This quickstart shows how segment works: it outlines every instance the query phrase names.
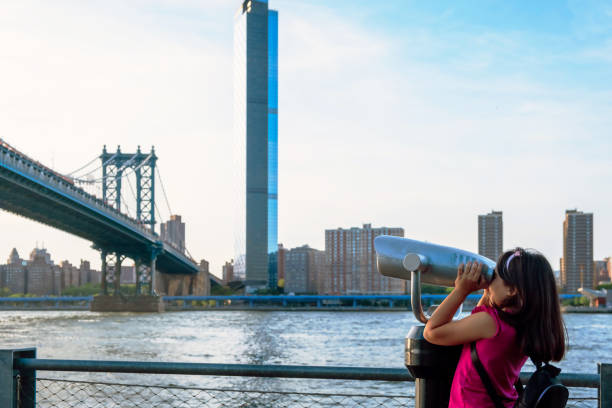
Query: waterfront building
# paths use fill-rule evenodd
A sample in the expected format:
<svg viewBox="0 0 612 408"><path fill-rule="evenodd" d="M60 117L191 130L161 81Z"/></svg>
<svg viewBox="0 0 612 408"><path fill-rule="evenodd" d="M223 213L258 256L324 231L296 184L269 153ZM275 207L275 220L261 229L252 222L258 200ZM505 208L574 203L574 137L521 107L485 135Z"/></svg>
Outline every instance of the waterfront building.
<svg viewBox="0 0 612 408"><path fill-rule="evenodd" d="M65 260L60 263L61 277L61 290L71 287L81 286L80 275L80 271L68 261Z"/></svg>
<svg viewBox="0 0 612 408"><path fill-rule="evenodd" d="M49 265L53 265L54 263L51 258L51 255L47 252L46 248L38 248L36 247L31 251L29 261L32 262L36 260L37 261L44 262Z"/></svg>
<svg viewBox="0 0 612 408"><path fill-rule="evenodd" d="M25 261L21 259L16 249L14 247L10 254L6 265L3 265L2 276L2 286L8 288L13 293L26 293L26 276Z"/></svg>
<svg viewBox="0 0 612 408"><path fill-rule="evenodd" d="M86 260L81 259L79 268L80 280L80 284L83 285L91 283L94 284L101 284L101 271L98 271L91 269L90 262Z"/></svg>
<svg viewBox="0 0 612 408"><path fill-rule="evenodd" d="M608 263L609 259L607 258L603 260L598 260L594 261L594 275L595 279L594 286L596 286L603 282L608 282L610 279L608 269Z"/></svg>
<svg viewBox="0 0 612 408"><path fill-rule="evenodd" d="M121 270L120 283L123 284L135 284L136 282L136 270L134 265L123 265L121 266Z"/></svg>
<svg viewBox="0 0 612 408"><path fill-rule="evenodd" d="M278 133L278 11L268 9L267 0L244 0L235 14L234 37L234 123L237 181L237 196L234 274L237 279L245 279L246 293L265 287L276 288L278 278L277 239L277 207L278 191L277 187L278 161L277 153Z"/></svg>
<svg viewBox="0 0 612 408"><path fill-rule="evenodd" d="M567 293L576 293L578 288L584 288L593 289L595 284L593 254L593 214L575 210L566 210L563 226L563 257L561 260L561 280L562 290Z"/></svg>
<svg viewBox="0 0 612 408"><path fill-rule="evenodd" d="M16 249L12 250L6 265L0 265L0 286L8 289L13 293L29 293L39 295L60 295L66 288L81 286L88 283L100 283L101 277L100 271L92 270L88 261L82 260L79 269L66 260L62 261L59 265L55 265L46 249L35 248L31 253L28 261L21 259Z"/></svg>
<svg viewBox="0 0 612 408"><path fill-rule="evenodd" d="M320 283L320 292L328 294L376 294L391 293L400 294L405 293L405 281L384 276L377 271L376 262L376 254L374 250L374 238L380 235L404 236L404 228L390 228L384 227L372 228L370 224L364 224L362 228L355 227L348 229L337 228L325 231L325 244L326 268Z"/></svg>
<svg viewBox="0 0 612 408"><path fill-rule="evenodd" d="M277 262L277 268L278 286L284 288L285 280L285 270L286 258L287 248L284 247L282 243L278 243Z"/></svg>
<svg viewBox="0 0 612 408"><path fill-rule="evenodd" d="M182 253L185 253L185 223L181 219L181 215L171 215L170 220L166 222L161 224L160 232L160 236L162 240L170 244L177 249Z"/></svg>
<svg viewBox="0 0 612 408"><path fill-rule="evenodd" d="M554 270L553 273L555 281L557 287L559 287L561 286L560 279L560 270ZM561 260L560 261L561 263Z"/></svg>
<svg viewBox="0 0 612 408"><path fill-rule="evenodd" d="M234 268L233 259L230 261L225 263L222 267L222 279L225 285L234 280Z"/></svg>
<svg viewBox="0 0 612 408"><path fill-rule="evenodd" d="M190 290L190 294L197 296L209 296L211 288L211 283L209 267L209 262L202 258L199 265L199 273L194 277L192 277L192 282Z"/></svg>
<svg viewBox="0 0 612 408"><path fill-rule="evenodd" d="M10 253L7 262L7 264L21 264L24 262L23 261L20 257L16 248L13 248Z"/></svg>
<svg viewBox="0 0 612 408"><path fill-rule="evenodd" d="M503 226L502 211L492 211L491 213L478 216L478 253L496 262L501 254L503 253Z"/></svg>
<svg viewBox="0 0 612 408"><path fill-rule="evenodd" d="M35 248L30 255L30 259L27 263L26 268L27 279L26 288L26 293L38 295L59 295L61 288L61 269L53 264L50 256L45 249Z"/></svg>
<svg viewBox="0 0 612 408"><path fill-rule="evenodd" d="M307 245L303 245L286 251L284 255L285 260L284 271L285 275L284 282L284 293L316 293L318 289L317 285L321 269L325 264L325 252L312 248Z"/></svg>

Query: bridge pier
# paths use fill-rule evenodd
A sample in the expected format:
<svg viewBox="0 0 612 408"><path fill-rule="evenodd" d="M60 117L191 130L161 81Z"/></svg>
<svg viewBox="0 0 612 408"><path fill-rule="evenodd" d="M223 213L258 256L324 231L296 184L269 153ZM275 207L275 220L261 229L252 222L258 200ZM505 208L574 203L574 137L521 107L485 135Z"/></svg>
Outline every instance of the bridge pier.
<svg viewBox="0 0 612 408"><path fill-rule="evenodd" d="M136 282L136 295L141 295L142 293L142 288L146 274L146 266L141 263L143 262L139 259L135 260Z"/></svg>
<svg viewBox="0 0 612 408"><path fill-rule="evenodd" d="M99 295L94 297L90 307L90 311L95 312L115 312L158 313L165 311L165 304L160 296L143 295L137 296L121 296Z"/></svg>
<svg viewBox="0 0 612 408"><path fill-rule="evenodd" d="M164 305L161 297L157 295L156 286L156 258L163 250L163 244L155 242L151 245L148 256L144 260L138 256L134 256L136 272L136 296L126 296L121 293L121 266L127 255L121 253L115 249L100 249L102 260L102 269L101 294L94 297L89 310L100 312L164 312ZM143 285L147 279L146 272L150 272L149 289L147 294L143 294ZM109 294L108 286L112 283L113 295Z"/></svg>
<svg viewBox="0 0 612 408"><path fill-rule="evenodd" d="M103 250L101 250L101 291L103 295L108 295L107 280L107 251Z"/></svg>
<svg viewBox="0 0 612 408"><path fill-rule="evenodd" d="M153 296L154 295L156 295L155 284L156 286L156 254L152 257L150 265L150 283L149 294Z"/></svg>
<svg viewBox="0 0 612 408"><path fill-rule="evenodd" d="M114 295L119 297L120 291L121 267L122 263L125 258L125 255L120 255L119 253L115 253L115 257L116 261L114 267Z"/></svg>

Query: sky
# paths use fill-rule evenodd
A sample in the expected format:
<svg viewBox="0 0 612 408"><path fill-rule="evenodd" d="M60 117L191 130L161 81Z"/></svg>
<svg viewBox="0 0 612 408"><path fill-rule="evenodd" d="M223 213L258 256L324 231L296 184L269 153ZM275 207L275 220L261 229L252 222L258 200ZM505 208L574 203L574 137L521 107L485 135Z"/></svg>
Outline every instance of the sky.
<svg viewBox="0 0 612 408"><path fill-rule="evenodd" d="M279 10L279 241L289 248L306 244L324 250L324 229L372 225L404 228L406 237L477 251L477 216L494 210L503 211L504 247L523 246L541 250L557 270L562 252L562 225L566 208L594 213L594 258L612 256L612 165L612 4L604 1L542 1L538 2L456 1L269 0L270 7ZM222 264L233 257L233 201L238 187L233 185L233 17L239 2L224 0L8 0L0 3L0 136L23 152L62 173L70 173L100 155L103 146L133 153L139 144L147 152L154 144L169 206L158 189L157 204L162 218L179 213L186 223L186 246L194 258L209 260L212 272L220 276ZM87 241L5 212L0 212L0 261L16 246L23 258L37 245L46 247L55 261L87 259L99 267L99 255Z"/></svg>

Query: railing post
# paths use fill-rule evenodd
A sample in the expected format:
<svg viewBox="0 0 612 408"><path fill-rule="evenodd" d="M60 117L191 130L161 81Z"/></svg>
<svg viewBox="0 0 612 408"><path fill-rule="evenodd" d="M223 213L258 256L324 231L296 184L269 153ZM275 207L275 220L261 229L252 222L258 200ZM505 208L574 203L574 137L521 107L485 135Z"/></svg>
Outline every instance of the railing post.
<svg viewBox="0 0 612 408"><path fill-rule="evenodd" d="M36 348L28 348L26 349L14 349L0 350L0 406L8 408L35 408L36 404L36 372L33 370L15 370L13 367L15 358L36 358Z"/></svg>
<svg viewBox="0 0 612 408"><path fill-rule="evenodd" d="M598 394L599 408L612 407L612 364L606 363L598 363L598 373L600 376L600 386L598 390Z"/></svg>

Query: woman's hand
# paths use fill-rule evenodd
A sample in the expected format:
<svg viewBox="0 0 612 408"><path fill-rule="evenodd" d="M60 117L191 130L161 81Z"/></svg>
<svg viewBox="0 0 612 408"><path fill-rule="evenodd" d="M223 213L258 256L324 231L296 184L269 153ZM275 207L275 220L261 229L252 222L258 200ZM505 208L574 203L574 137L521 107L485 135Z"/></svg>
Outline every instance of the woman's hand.
<svg viewBox="0 0 612 408"><path fill-rule="evenodd" d="M457 277L455 281L455 288L466 295L480 289L487 288L488 284L481 273L483 266L481 263L475 262L467 262L469 263L459 265Z"/></svg>

